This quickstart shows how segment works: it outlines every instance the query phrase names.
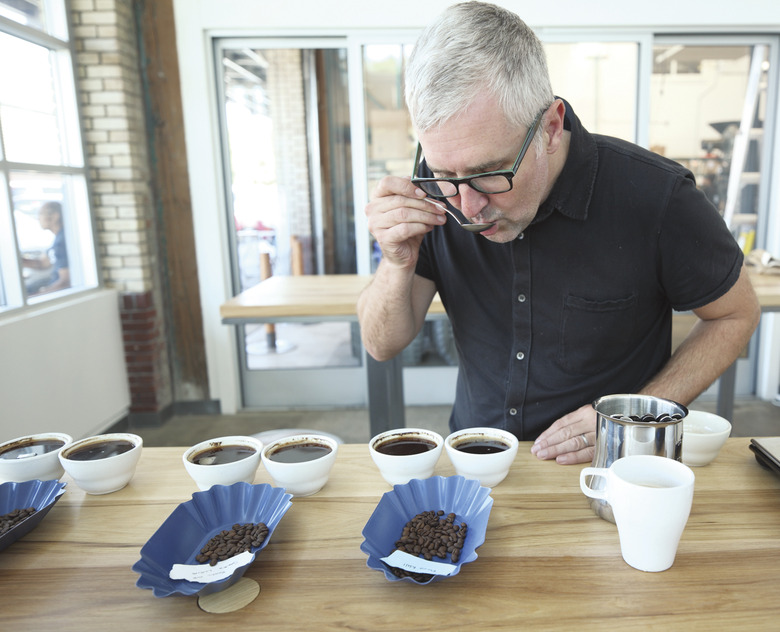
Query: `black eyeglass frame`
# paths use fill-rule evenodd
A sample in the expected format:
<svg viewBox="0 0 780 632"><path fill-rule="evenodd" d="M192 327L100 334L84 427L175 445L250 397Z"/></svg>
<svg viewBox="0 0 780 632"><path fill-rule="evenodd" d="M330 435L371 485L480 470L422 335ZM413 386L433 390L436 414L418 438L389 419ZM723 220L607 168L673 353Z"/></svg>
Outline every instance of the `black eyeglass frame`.
<svg viewBox="0 0 780 632"><path fill-rule="evenodd" d="M431 182L447 182L455 185L455 192L449 195L441 193L436 194L425 191L428 195L438 198L447 198L459 195L459 186L464 183L482 194L492 194L505 193L513 189L513 179L540 125L543 115L549 108L545 107L536 116L525 138L522 146L512 168L486 172L458 178L426 178L416 177L419 168L422 151L421 144L418 142L411 183L416 184ZM484 191L471 181L487 176L503 176L507 181L508 188L501 191Z"/></svg>

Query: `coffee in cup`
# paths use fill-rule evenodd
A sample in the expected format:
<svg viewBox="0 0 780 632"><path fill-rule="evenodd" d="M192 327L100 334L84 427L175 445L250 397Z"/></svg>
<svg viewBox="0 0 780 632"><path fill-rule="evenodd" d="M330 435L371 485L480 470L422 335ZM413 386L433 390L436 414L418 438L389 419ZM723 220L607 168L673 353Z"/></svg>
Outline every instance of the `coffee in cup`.
<svg viewBox="0 0 780 632"><path fill-rule="evenodd" d="M191 447L183 453L182 459L185 469L201 490L205 491L214 485L230 485L239 482L253 483L260 461L260 453L263 448L263 442L253 436L224 436L203 441Z"/></svg>
<svg viewBox="0 0 780 632"><path fill-rule="evenodd" d="M433 475L435 467L443 449L444 440L438 433L420 428L400 428L381 433L372 438L369 443L369 453L385 481L391 485L405 484L414 479L426 479Z"/></svg>
<svg viewBox="0 0 780 632"><path fill-rule="evenodd" d="M277 486L285 488L286 492L296 496L307 496L318 492L327 482L337 454L338 444L332 437L311 433L303 433L278 439L270 443L262 450L261 457L262 462Z"/></svg>
<svg viewBox="0 0 780 632"><path fill-rule="evenodd" d="M479 480L481 485L492 488L506 477L518 451L518 440L516 436L504 430L486 427L476 427L459 430L449 435L445 441L445 448L457 474L466 478Z"/></svg>

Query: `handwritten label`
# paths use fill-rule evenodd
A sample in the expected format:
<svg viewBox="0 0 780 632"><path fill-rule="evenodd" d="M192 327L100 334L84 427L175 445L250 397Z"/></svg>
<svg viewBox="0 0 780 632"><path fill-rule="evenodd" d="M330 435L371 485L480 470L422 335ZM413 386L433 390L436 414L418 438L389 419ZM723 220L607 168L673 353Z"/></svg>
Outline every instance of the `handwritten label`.
<svg viewBox="0 0 780 632"><path fill-rule="evenodd" d="M380 559L384 562L393 567L402 569L411 572L446 576L450 575L457 569L456 565L445 563L430 561L414 556L402 551L396 550L390 555Z"/></svg>
<svg viewBox="0 0 780 632"><path fill-rule="evenodd" d="M169 573L170 578L176 580L180 579L200 583L208 583L221 580L231 576L236 569L252 562L255 557L253 553L247 551L228 559L219 562L213 566L206 564L193 565L179 564L174 564Z"/></svg>

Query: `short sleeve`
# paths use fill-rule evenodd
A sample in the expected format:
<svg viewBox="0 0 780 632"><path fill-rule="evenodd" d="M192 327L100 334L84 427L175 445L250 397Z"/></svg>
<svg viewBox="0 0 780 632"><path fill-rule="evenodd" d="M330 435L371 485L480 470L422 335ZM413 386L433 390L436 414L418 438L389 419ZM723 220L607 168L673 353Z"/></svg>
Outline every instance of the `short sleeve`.
<svg viewBox="0 0 780 632"><path fill-rule="evenodd" d="M659 233L660 273L664 289L674 309L681 311L696 309L721 297L734 285L739 277L744 257L742 251L717 210L696 186L692 176L680 175L670 198Z"/></svg>

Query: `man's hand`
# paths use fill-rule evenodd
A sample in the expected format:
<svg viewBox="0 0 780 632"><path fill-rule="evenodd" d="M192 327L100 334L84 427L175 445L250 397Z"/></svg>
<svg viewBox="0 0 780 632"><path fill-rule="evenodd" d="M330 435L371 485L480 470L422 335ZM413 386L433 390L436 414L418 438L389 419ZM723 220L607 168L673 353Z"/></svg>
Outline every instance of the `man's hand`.
<svg viewBox="0 0 780 632"><path fill-rule="evenodd" d="M436 291L434 282L414 274L420 246L425 234L447 221L444 211L425 199L425 193L413 185L409 178L387 176L381 180L365 210L369 229L382 250L382 259L371 281L358 298L357 308L363 342L368 353L377 360L382 361L394 357L408 345L422 328L427 310Z"/></svg>
<svg viewBox="0 0 780 632"><path fill-rule="evenodd" d="M539 436L531 449L532 454L543 460L555 459L559 464L573 464L591 462L595 452L596 430L596 413L591 405L585 405L557 420Z"/></svg>
<svg viewBox="0 0 780 632"><path fill-rule="evenodd" d="M413 268L416 263L420 244L424 235L435 227L446 223L446 215L444 211L425 199L425 193L411 183L410 178L387 176L381 180L365 210L369 230L378 243L382 251L383 259L387 264L400 268Z"/></svg>

